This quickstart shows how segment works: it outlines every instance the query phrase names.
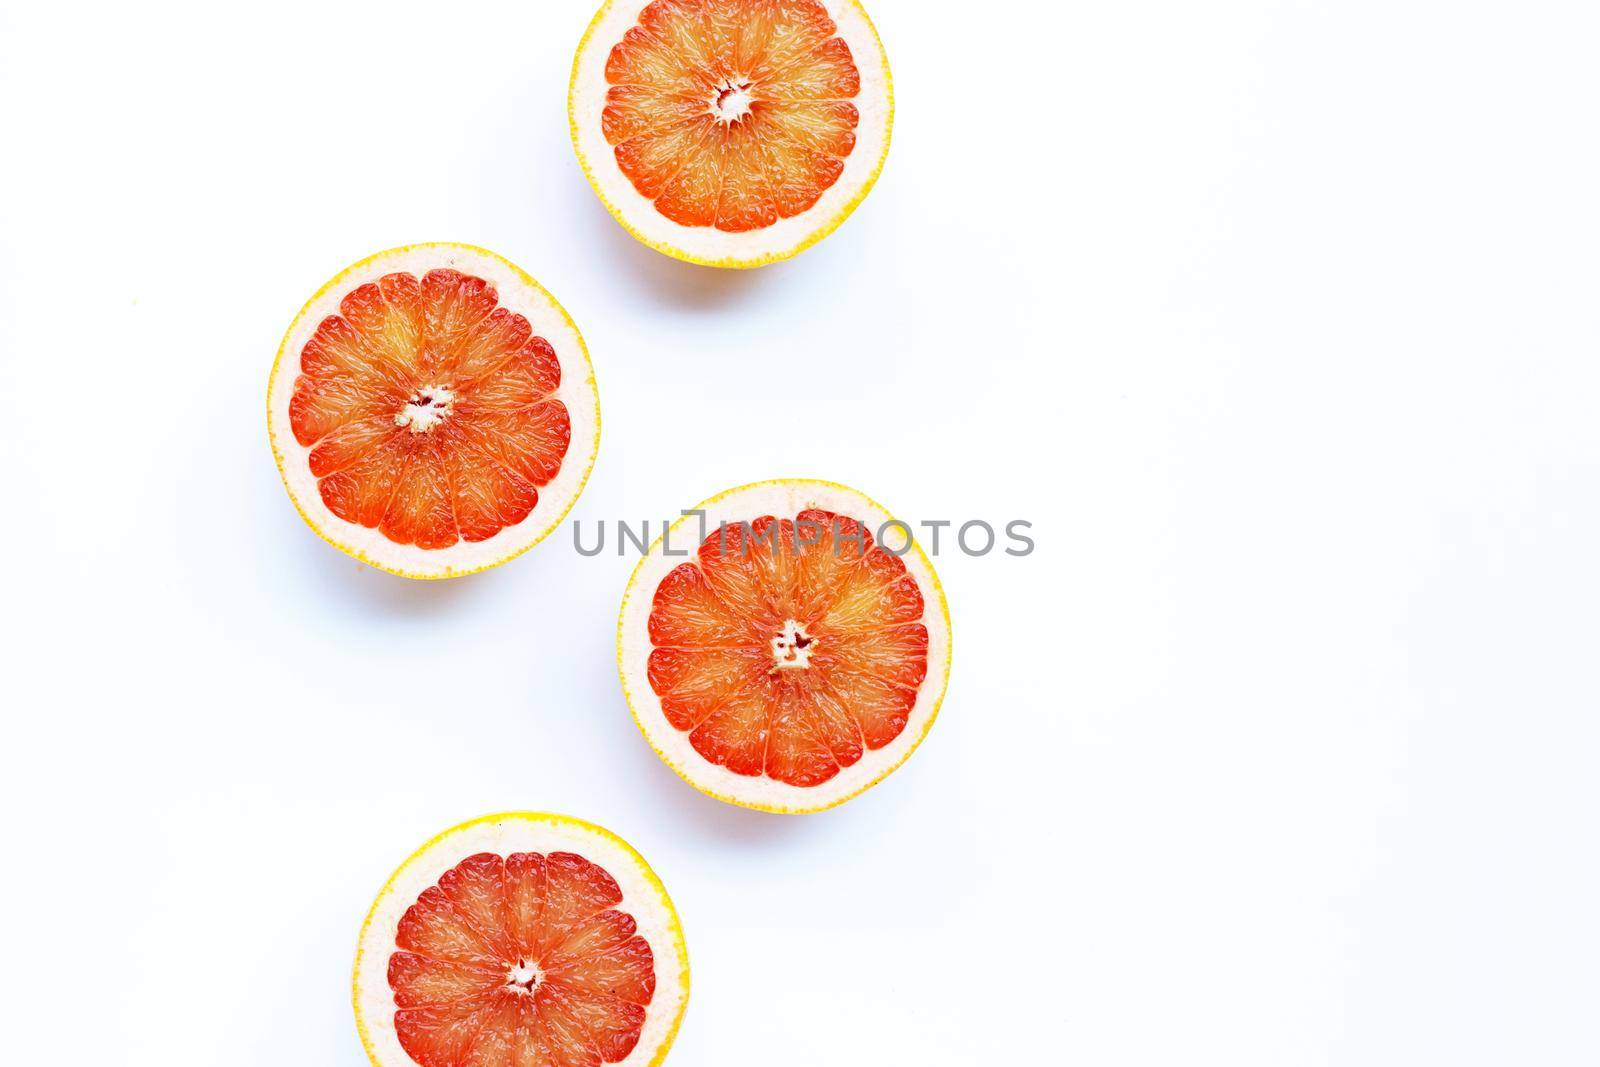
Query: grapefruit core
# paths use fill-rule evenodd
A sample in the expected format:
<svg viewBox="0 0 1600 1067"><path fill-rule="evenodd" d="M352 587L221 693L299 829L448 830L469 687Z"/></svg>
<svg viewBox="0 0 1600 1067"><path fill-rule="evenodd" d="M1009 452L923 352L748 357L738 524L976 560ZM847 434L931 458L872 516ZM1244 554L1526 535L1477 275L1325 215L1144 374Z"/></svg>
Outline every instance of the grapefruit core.
<svg viewBox="0 0 1600 1067"><path fill-rule="evenodd" d="M640 729L662 760L703 793L731 803L773 812L808 813L840 804L880 781L903 763L931 729L945 690L950 662L950 626L944 595L930 561L881 506L846 486L807 480L781 480L734 489L701 505L705 528L693 512L655 543L628 583L619 623L619 668L627 700Z"/></svg>
<svg viewBox="0 0 1600 1067"><path fill-rule="evenodd" d="M889 145L893 113L892 82L882 44L858 0L610 0L595 17L577 52L569 95L571 132L579 160L597 194L618 221L641 241L675 258L712 266L753 267L791 257L833 232L866 196L881 170Z"/></svg>
<svg viewBox="0 0 1600 1067"><path fill-rule="evenodd" d="M513 813L487 817L453 828L426 844L400 867L381 891L361 931L354 973L354 1006L359 1034L374 1067L594 1067L609 1064L644 1067L661 1063L675 1036L689 997L689 968L681 928L671 901L653 872L625 842L599 827L559 815Z"/></svg>
<svg viewBox="0 0 1600 1067"><path fill-rule="evenodd" d="M380 569L413 578L449 578L489 568L524 552L560 524L584 486L598 447L598 398L587 350L571 318L535 280L496 254L467 245L442 243L408 246L377 254L347 269L322 288L296 317L279 350L269 385L268 424L274 455L287 490L304 520L328 543Z"/></svg>

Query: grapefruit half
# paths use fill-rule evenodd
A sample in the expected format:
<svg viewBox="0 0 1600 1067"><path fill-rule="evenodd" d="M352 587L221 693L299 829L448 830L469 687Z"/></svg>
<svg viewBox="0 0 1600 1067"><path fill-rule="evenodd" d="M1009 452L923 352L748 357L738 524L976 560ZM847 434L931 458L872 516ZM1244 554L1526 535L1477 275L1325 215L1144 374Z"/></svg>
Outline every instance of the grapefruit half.
<svg viewBox="0 0 1600 1067"><path fill-rule="evenodd" d="M873 786L901 765L929 732L944 696L950 665L951 633L945 596L930 561L884 508L850 488L817 480L776 480L731 490L702 504L656 542L636 569L624 597L619 625L619 668L626 698L643 735L662 759L694 787L722 801L771 812L806 813L838 805Z"/></svg>
<svg viewBox="0 0 1600 1067"><path fill-rule="evenodd" d="M858 0L608 0L592 22L577 51L569 93L571 133L580 163L599 197L622 225L643 243L679 259L718 267L753 267L793 257L834 231L870 192L888 153L893 115L892 83L887 58L874 28Z"/></svg>
<svg viewBox="0 0 1600 1067"><path fill-rule="evenodd" d="M656 1065L665 1057L681 1022L690 989L688 959L678 916L660 881L634 849L608 831L576 819L535 812L487 816L447 831L425 844L399 868L380 892L361 930L354 972L354 1006L358 1030L373 1067L594 1067L603 1064Z"/></svg>
<svg viewBox="0 0 1600 1067"><path fill-rule="evenodd" d="M449 242L395 248L360 261L321 287L292 322L276 357L268 390L268 432L283 482L302 517L323 540L374 567L415 579L449 578L491 568L526 551L558 526L581 492L597 454L600 422L597 391L587 349L573 321L545 289L514 264L484 249Z"/></svg>

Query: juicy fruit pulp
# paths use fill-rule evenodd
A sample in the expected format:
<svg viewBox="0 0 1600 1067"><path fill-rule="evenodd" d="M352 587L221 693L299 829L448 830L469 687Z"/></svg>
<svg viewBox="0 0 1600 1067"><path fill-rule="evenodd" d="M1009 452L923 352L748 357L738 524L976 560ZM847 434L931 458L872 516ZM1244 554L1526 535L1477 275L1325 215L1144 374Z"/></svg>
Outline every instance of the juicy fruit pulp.
<svg viewBox="0 0 1600 1067"><path fill-rule="evenodd" d="M404 1051L422 1067L593 1067L625 1059L638 1042L655 989L654 956L631 915L615 908L624 899L615 879L600 866L574 853L524 853L505 856L484 853L467 857L422 893L399 922L387 978L394 997L396 1034Z"/></svg>
<svg viewBox="0 0 1600 1067"><path fill-rule="evenodd" d="M393 543L440 550L462 542L481 542L527 518L538 502L539 490L555 477L570 446L572 429L567 407L553 395L561 383L561 366L553 346L534 334L526 317L499 306L497 290L483 279L449 269L435 269L420 277L401 271L355 288L343 297L338 314L326 317L303 348L288 417L296 442L310 449L309 464L323 502L338 519L378 530Z"/></svg>
<svg viewBox="0 0 1600 1067"><path fill-rule="evenodd" d="M923 623L924 597L902 560L877 544L858 520L814 508L792 519L767 517L723 527L705 539L695 559L670 571L656 589L649 619L648 679L668 722L707 760L742 776L764 776L789 785L805 787L826 783L870 751L889 746L904 730L928 670L929 632Z"/></svg>
<svg viewBox="0 0 1600 1067"><path fill-rule="evenodd" d="M848 44L836 34L838 28L819 0L653 0L610 53L605 70L609 88L602 117L603 132L624 175L663 216L679 224L736 232L756 231L805 212L838 180L855 145L859 113L852 100L861 90L860 75Z"/></svg>

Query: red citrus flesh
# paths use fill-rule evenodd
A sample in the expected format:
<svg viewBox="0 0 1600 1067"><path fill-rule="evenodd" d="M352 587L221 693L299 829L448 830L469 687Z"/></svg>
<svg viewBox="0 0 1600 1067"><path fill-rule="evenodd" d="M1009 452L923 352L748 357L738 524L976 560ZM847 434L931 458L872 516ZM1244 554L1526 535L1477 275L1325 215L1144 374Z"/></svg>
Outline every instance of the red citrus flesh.
<svg viewBox="0 0 1600 1067"><path fill-rule="evenodd" d="M852 100L860 91L860 76L850 50L823 4L815 0L653 0L610 53L605 71L610 86L602 118L603 132L623 173L662 215L679 224L739 232L761 229L807 211L838 180L855 145L859 112Z"/></svg>
<svg viewBox="0 0 1600 1067"><path fill-rule="evenodd" d="M877 544L857 519L811 509L793 519L765 516L747 524L730 524L707 536L695 559L676 568L658 584L649 621L648 679L667 719L705 759L743 776L766 776L791 786L816 786L896 739L904 730L929 666L923 594L901 559Z"/></svg>
<svg viewBox="0 0 1600 1067"><path fill-rule="evenodd" d="M345 294L338 314L325 318L303 349L289 413L295 440L312 450L308 459L324 503L340 519L382 532L391 541L433 550L486 539L526 519L538 501L538 490L556 477L571 440L569 411L554 395L562 376L553 346L533 334L528 319L499 305L496 289L485 280L445 268L417 276L396 272Z"/></svg>
<svg viewBox="0 0 1600 1067"><path fill-rule="evenodd" d="M421 894L400 920L387 975L396 1002L395 1027L402 1048L421 1067L591 1067L624 1059L637 1044L655 988L654 954L630 915L615 908L623 899L616 881L601 867L574 853L477 854L462 861Z"/></svg>

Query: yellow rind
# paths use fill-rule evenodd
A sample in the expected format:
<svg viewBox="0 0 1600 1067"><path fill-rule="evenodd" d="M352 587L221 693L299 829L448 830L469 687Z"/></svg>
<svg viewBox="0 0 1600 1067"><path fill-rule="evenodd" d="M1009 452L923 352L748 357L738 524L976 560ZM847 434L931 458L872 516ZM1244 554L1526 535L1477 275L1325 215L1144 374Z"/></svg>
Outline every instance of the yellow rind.
<svg viewBox="0 0 1600 1067"><path fill-rule="evenodd" d="M674 259L702 266L727 269L753 269L790 259L809 249L836 231L865 199L877 182L885 165L892 140L895 111L894 84L886 50L874 24L859 0L847 0L848 4L858 12L873 36L884 76L888 115L885 141L873 169L856 194L827 221L790 248L751 258L725 257L714 259L700 257L668 243L647 237L628 221L621 209L607 197L581 147L576 112L576 95L580 63L599 25L616 0L606 0L589 24L576 51L569 83L569 132L580 167L597 197L620 226L642 244Z"/></svg>
<svg viewBox="0 0 1600 1067"><path fill-rule="evenodd" d="M688 1005L691 978L687 947L679 916L663 884L645 859L629 843L605 828L578 818L556 814L523 811L485 815L450 828L434 836L417 849L394 871L376 896L358 934L357 951L352 970L351 993L358 1034L364 1050L373 1067L398 1067L381 1062L374 1048L366 1021L361 1010L359 983L367 933L380 904L391 891L400 875L439 844L454 835L481 824L511 820L578 827L610 841L635 860L650 886L656 893L668 919L668 929L679 966L681 997L677 1013L647 1067L659 1067L675 1041Z"/></svg>
<svg viewBox="0 0 1600 1067"><path fill-rule="evenodd" d="M557 530L580 498L598 457L601 423L598 389L591 357L581 332L562 304L541 284L518 265L501 255L483 247L460 242L421 242L392 248L372 254L350 265L318 289L295 316L281 341L270 372L267 405L269 441L277 468L291 502L304 522L321 540L349 556L389 574L420 581L438 581L464 577L492 569L519 557L542 542ZM372 558L368 553L343 543L316 523L296 497L289 484L284 458L273 432L273 388L291 336L310 309L344 280L381 259L423 249L459 249L496 260L549 300L578 338L580 352L587 372L585 380L595 398L595 422L590 461L566 507L536 539L499 559L473 568L450 568L438 574L412 572Z"/></svg>
<svg viewBox="0 0 1600 1067"><path fill-rule="evenodd" d="M850 793L824 804L812 806L768 805L721 793L696 780L678 766L657 746L644 726L624 664L624 621L644 564L673 532L684 526L693 516L732 496L751 490L773 486L820 486L855 494L886 515L895 514L868 495L841 483L811 478L780 478L751 483L729 489L706 500L663 531L634 569L626 588L618 618L616 652L619 676L630 714L647 743L662 762L687 783L706 796L736 806L768 813L788 815L813 814L837 807L873 788L901 767L924 741L937 720L948 688L954 641L947 599L936 569L919 544L913 539L912 548L927 567L945 627L947 642L939 692L927 721L899 758L879 775Z"/></svg>

